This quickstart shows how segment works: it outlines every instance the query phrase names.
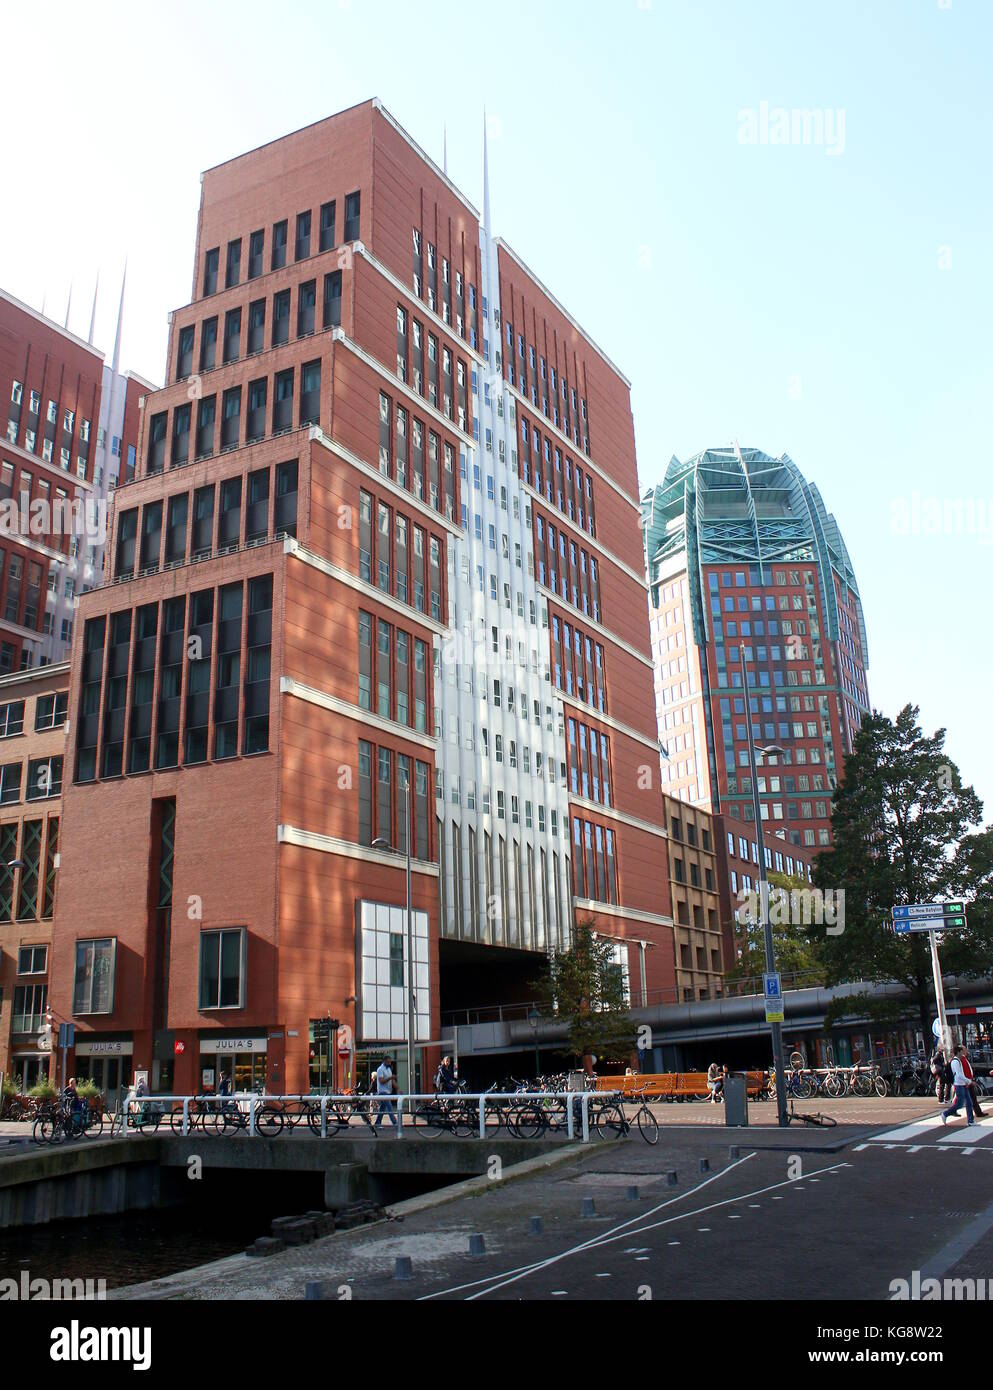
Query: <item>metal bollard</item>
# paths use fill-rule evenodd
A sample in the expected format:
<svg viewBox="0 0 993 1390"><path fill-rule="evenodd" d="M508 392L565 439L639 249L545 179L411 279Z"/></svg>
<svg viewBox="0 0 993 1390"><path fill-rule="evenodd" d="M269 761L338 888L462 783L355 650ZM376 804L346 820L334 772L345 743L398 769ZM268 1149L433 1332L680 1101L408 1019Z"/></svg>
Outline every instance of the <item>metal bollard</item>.
<svg viewBox="0 0 993 1390"><path fill-rule="evenodd" d="M407 1281L412 1279L412 1260L410 1256L397 1256L395 1259L394 1280Z"/></svg>
<svg viewBox="0 0 993 1390"><path fill-rule="evenodd" d="M626 1190L626 1196L627 1200L639 1200L639 1187L636 1185L629 1185Z"/></svg>
<svg viewBox="0 0 993 1390"><path fill-rule="evenodd" d="M710 1166L708 1158L701 1158L699 1161L699 1170L702 1174L710 1171Z"/></svg>
<svg viewBox="0 0 993 1390"><path fill-rule="evenodd" d="M729 1146L729 1160L736 1160L740 1158L740 1150L738 1146Z"/></svg>
<svg viewBox="0 0 993 1390"><path fill-rule="evenodd" d="M676 1170L669 1170L666 1175L666 1181L668 1186L675 1186L678 1182L678 1174Z"/></svg>
<svg viewBox="0 0 993 1390"><path fill-rule="evenodd" d="M596 1212L595 1207L595 1200L591 1197L585 1197L582 1199L581 1218L589 1218L595 1216Z"/></svg>
<svg viewBox="0 0 993 1390"><path fill-rule="evenodd" d="M543 1222L541 1216L532 1216L530 1219L529 1230L529 1234L534 1235L540 1235L543 1231Z"/></svg>
<svg viewBox="0 0 993 1390"><path fill-rule="evenodd" d="M318 1300L323 1300L323 1286L321 1281L307 1281L305 1291L305 1300L309 1301Z"/></svg>
<svg viewBox="0 0 993 1390"><path fill-rule="evenodd" d="M469 1245L469 1254L473 1256L479 1256L485 1254L485 1242L483 1234L479 1233L470 1234Z"/></svg>

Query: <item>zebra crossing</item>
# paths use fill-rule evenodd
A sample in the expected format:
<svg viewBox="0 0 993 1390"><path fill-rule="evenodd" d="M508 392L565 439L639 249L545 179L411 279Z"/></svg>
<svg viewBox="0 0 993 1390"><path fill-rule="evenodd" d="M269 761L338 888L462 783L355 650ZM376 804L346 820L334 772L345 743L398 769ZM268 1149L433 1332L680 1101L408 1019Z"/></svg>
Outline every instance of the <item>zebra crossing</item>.
<svg viewBox="0 0 993 1390"><path fill-rule="evenodd" d="M853 1146L855 1151L882 1147L888 1149L903 1149L912 1154L923 1149L972 1154L978 1150L993 1154L993 1115L986 1114L971 1126L966 1125L963 1110L961 1118L950 1117L947 1125L943 1125L940 1113L925 1117L918 1121L876 1134Z"/></svg>

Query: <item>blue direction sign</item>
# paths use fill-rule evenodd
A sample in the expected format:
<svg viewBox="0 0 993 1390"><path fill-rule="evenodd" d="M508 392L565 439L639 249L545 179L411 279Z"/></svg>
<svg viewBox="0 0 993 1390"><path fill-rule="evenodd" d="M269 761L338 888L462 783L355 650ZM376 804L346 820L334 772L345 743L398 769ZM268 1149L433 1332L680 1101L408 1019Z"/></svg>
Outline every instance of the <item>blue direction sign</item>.
<svg viewBox="0 0 993 1390"><path fill-rule="evenodd" d="M918 904L895 904L892 909L892 918L894 929L898 934L913 931L947 930L964 929L967 925L965 904L959 901L947 903L937 902Z"/></svg>

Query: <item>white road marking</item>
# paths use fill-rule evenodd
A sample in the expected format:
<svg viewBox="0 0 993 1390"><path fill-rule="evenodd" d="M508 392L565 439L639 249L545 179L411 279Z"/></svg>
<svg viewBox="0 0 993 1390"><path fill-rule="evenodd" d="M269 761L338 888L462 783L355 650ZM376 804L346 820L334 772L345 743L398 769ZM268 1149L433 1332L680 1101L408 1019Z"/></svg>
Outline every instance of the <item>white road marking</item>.
<svg viewBox="0 0 993 1390"><path fill-rule="evenodd" d="M622 1231L636 1220L645 1221L654 1212L647 1212L640 1218L632 1218L614 1232L607 1232L535 1264L467 1284L423 1296L419 1301L428 1301L437 1297L475 1287L477 1292L468 1296L467 1301L474 1301L573 1255L606 1245L623 1238ZM749 1196L762 1195L780 1187L790 1187L797 1179L786 1179L751 1192L715 1201L704 1207L665 1218L640 1227L638 1233L643 1234L691 1217L705 1214L741 1201ZM725 1176L742 1163L755 1156L754 1152L732 1164L720 1174L699 1184L692 1192L698 1192L719 1176ZM844 1161L818 1172L822 1174L839 1172L851 1166L849 1162ZM676 1198L668 1202L660 1203L656 1211L673 1204ZM489 1283L489 1287L483 1289L478 1286Z"/></svg>

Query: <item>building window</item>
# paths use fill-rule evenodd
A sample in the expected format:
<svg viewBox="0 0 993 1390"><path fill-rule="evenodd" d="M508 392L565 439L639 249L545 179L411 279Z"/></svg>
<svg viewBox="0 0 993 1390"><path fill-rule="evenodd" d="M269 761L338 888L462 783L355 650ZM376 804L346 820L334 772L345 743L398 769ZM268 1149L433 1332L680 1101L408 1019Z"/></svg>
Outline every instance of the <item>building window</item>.
<svg viewBox="0 0 993 1390"><path fill-rule="evenodd" d="M247 934L245 927L220 931L206 931L201 933L199 971L199 1009L203 1011L221 1009L235 1009L243 1007L246 970Z"/></svg>
<svg viewBox="0 0 993 1390"><path fill-rule="evenodd" d="M22 764L18 762L0 766L0 804L6 805L18 802L20 798L20 792Z"/></svg>
<svg viewBox="0 0 993 1390"><path fill-rule="evenodd" d="M116 965L116 937L77 941L76 948L73 1008L73 1015L106 1014L113 1012Z"/></svg>
<svg viewBox="0 0 993 1390"><path fill-rule="evenodd" d="M0 704L0 738L10 737L23 733L24 700ZM43 699L54 699L55 697L40 697L38 704L41 705ZM50 724L43 727L52 727ZM36 728L41 727L36 723Z"/></svg>
<svg viewBox="0 0 993 1390"><path fill-rule="evenodd" d="M63 765L62 755L45 759L29 760L26 800L30 801L61 796L62 787Z"/></svg>
<svg viewBox="0 0 993 1390"><path fill-rule="evenodd" d="M346 196L345 205L345 225L344 238L347 243L358 239L360 231L360 192L354 192Z"/></svg>
<svg viewBox="0 0 993 1390"><path fill-rule="evenodd" d="M206 251L203 293L205 297L216 293L219 262L219 248L214 248Z"/></svg>

